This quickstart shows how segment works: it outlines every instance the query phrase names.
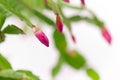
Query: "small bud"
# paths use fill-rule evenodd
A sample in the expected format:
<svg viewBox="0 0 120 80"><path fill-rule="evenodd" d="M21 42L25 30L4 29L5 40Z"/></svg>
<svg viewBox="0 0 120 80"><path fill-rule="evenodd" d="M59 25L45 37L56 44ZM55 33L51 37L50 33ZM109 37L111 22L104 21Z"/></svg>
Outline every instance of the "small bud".
<svg viewBox="0 0 120 80"><path fill-rule="evenodd" d="M69 3L71 1L67 0L62 0L65 2Z"/></svg>
<svg viewBox="0 0 120 80"><path fill-rule="evenodd" d="M106 39L109 44L111 44L111 40L112 40L111 36L107 29L103 27L101 30L102 32L103 37Z"/></svg>
<svg viewBox="0 0 120 80"><path fill-rule="evenodd" d="M59 15L57 13L56 15L56 22L57 28L60 33L62 33L63 29L63 24L61 19Z"/></svg>
<svg viewBox="0 0 120 80"><path fill-rule="evenodd" d="M49 47L49 41L46 35L40 30L39 29L33 28L35 35L41 43L48 47Z"/></svg>
<svg viewBox="0 0 120 80"><path fill-rule="evenodd" d="M81 0L81 3L84 8L85 6L85 0Z"/></svg>
<svg viewBox="0 0 120 80"><path fill-rule="evenodd" d="M71 32L71 37L74 43L76 43L76 38L75 37Z"/></svg>

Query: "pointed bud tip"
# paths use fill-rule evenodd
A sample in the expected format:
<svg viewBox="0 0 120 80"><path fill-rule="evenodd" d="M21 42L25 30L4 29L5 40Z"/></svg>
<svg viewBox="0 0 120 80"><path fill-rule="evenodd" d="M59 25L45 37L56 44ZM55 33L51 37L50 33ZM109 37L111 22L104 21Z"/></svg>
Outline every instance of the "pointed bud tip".
<svg viewBox="0 0 120 80"><path fill-rule="evenodd" d="M56 25L59 32L62 33L63 29L63 24L61 19L59 15L57 13L56 18Z"/></svg>
<svg viewBox="0 0 120 80"><path fill-rule="evenodd" d="M35 35L41 43L48 47L49 47L49 41L47 37L41 30L37 30L35 33Z"/></svg>
<svg viewBox="0 0 120 80"><path fill-rule="evenodd" d="M81 0L82 7L85 8L85 0Z"/></svg>
<svg viewBox="0 0 120 80"><path fill-rule="evenodd" d="M112 41L112 38L110 34L106 28L102 28L102 34L103 36L110 45Z"/></svg>
<svg viewBox="0 0 120 80"><path fill-rule="evenodd" d="M47 47L49 47L49 44L44 45Z"/></svg>
<svg viewBox="0 0 120 80"><path fill-rule="evenodd" d="M76 39L74 35L72 34L71 33L71 37L74 43L76 43Z"/></svg>
<svg viewBox="0 0 120 80"><path fill-rule="evenodd" d="M69 3L71 1L67 0L62 0L65 2Z"/></svg>

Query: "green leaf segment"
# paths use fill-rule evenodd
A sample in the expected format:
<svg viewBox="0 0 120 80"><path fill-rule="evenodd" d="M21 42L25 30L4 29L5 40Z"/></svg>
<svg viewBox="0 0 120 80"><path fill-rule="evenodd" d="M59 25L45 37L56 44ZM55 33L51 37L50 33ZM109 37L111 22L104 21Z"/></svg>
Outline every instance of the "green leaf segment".
<svg viewBox="0 0 120 80"><path fill-rule="evenodd" d="M3 57L1 53L0 56L0 80L40 80L38 76L34 75L31 71L25 70L18 70L16 71L12 69L12 67L8 61L4 56Z"/></svg>

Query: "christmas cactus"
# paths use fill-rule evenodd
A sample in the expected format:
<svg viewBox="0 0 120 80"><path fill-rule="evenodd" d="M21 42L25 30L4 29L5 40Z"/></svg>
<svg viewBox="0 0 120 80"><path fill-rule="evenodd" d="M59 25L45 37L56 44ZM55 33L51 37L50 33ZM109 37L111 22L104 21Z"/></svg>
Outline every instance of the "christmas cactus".
<svg viewBox="0 0 120 80"><path fill-rule="evenodd" d="M66 37L66 36L63 31L65 27L69 32L70 37L71 35L71 40L75 43L77 43L76 37L72 30L72 23L75 22L79 22L83 21L92 24L98 28L101 32L103 39L105 39L108 44L111 44L112 40L112 38L103 21L98 18L93 11L89 9L85 3L85 0L80 0L80 5L78 6L72 5L70 0L0 0L0 44L4 42L6 39L6 35L8 34L15 35L20 34L25 35L25 30L20 28L14 24L8 24L7 26L3 27L4 24L9 17L13 17L15 16L17 17L27 25L31 30L36 38L41 42L40 45L44 45L49 48L50 44L49 45L50 40L42 28L45 25L40 25L41 27L35 25L31 20L31 18L36 18L41 22L50 26L53 30L53 37L49 37L52 38L53 38L53 42L55 47L58 51L59 53L59 57L58 62L57 62L55 67L50 71L52 72L51 74L54 79L60 71L62 66L62 65L66 64L77 70L83 69L85 70L87 75L93 80L100 80L100 77L98 73L90 66L88 64L84 56L80 52L75 49L71 50L69 47ZM39 80L41 79L30 71L26 70L14 70L8 60L1 54L0 55L0 80ZM72 10L76 10L80 12L85 11L91 15L82 16L84 15L78 14L70 16L65 15L63 10L66 7L72 11ZM53 14L55 15L53 17L56 19L54 20L44 13L45 10L49 12L50 12L51 16ZM14 21L13 21L14 23L16 22Z"/></svg>

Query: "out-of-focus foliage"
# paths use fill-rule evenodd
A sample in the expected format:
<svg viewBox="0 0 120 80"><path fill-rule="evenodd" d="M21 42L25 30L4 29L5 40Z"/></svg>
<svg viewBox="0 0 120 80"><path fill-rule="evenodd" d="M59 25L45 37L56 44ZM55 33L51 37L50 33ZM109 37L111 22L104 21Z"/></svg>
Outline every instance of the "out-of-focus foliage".
<svg viewBox="0 0 120 80"><path fill-rule="evenodd" d="M22 30L16 26L14 25L8 25L3 31L3 33L10 34L23 34L24 33L23 30Z"/></svg>
<svg viewBox="0 0 120 80"><path fill-rule="evenodd" d="M0 71L6 69L12 69L12 68L10 64L5 58L6 57L3 57L0 53Z"/></svg>
<svg viewBox="0 0 120 80"><path fill-rule="evenodd" d="M64 58L67 63L72 67L76 69L80 69L82 67L86 64L86 62L84 58L81 54L76 51L72 51L69 53L64 53Z"/></svg>
<svg viewBox="0 0 120 80"><path fill-rule="evenodd" d="M40 80L38 77L31 72L26 70L18 70L16 71L12 69L12 67L6 58L1 55L3 54L0 54L0 80Z"/></svg>
<svg viewBox="0 0 120 80"><path fill-rule="evenodd" d="M62 56L60 56L58 61L56 65L52 70L52 76L55 77L59 72L64 62L64 60Z"/></svg>
<svg viewBox="0 0 120 80"><path fill-rule="evenodd" d="M52 76L55 77L56 77L59 72L60 72L62 65L67 64L73 68L77 70L79 70L83 68L86 70L86 74L93 80L99 80L100 78L98 74L94 69L90 68L89 67L85 58L79 50L74 50L76 49L71 50L68 48L68 44L69 44L67 41L66 36L64 33L60 33L55 29L58 29L59 30L57 26L59 26L61 30L63 26L62 24L66 25L66 27L69 31L72 39L75 40L75 36L72 33L72 27L71 23L80 21L84 21L88 23L92 24L99 28L102 33L104 38L111 43L111 37L105 27L104 22L99 19L95 14L95 13L90 10L90 9L86 7L85 2L83 3L84 0L82 0L82 5L78 6L74 5L69 4L71 3L63 2L66 0L55 0L57 1L51 0L0 0L0 43L5 41L5 35L10 34L21 34L25 33L24 31L14 24L8 24L8 26L3 27L5 22L6 22L6 19L14 15L15 16L19 18L21 20L25 22L28 26L28 27L32 28L34 32L38 31L39 30L34 23L31 22L31 18L34 18L39 20L42 21L43 25L45 23L51 26L54 30L53 34L53 38L55 46L59 53L59 58L57 63L53 69L52 70ZM13 70L9 62L0 54L0 80L40 80L38 77L31 72L26 70L16 70L18 71ZM72 10L72 9L80 11L84 11L88 12L91 16L88 15L84 16L80 14L70 16L66 16L63 11L64 9L64 7L66 7ZM55 14L56 20L59 16L59 20L54 21L54 19L51 19L49 15L44 14L44 11L52 12ZM43 44L46 43L45 38L47 39L44 33L44 36L38 34L39 37L38 38L40 37Z"/></svg>
<svg viewBox="0 0 120 80"><path fill-rule="evenodd" d="M60 34L57 30L55 30L54 35L54 39L56 47L59 51L60 55L64 58L65 62L69 64L71 66L76 69L80 69L85 63L86 62L83 56L81 55L80 54L80 53L74 50L70 52L71 51L67 51L67 42L65 38L64 34ZM59 37L58 38L58 36L59 36Z"/></svg>
<svg viewBox="0 0 120 80"><path fill-rule="evenodd" d="M61 53L61 54L65 54L62 52L65 52L67 48L67 43L65 37L65 35L64 34L60 34L57 30L55 30L53 35L56 47Z"/></svg>
<svg viewBox="0 0 120 80"><path fill-rule="evenodd" d="M87 73L90 78L92 78L92 80L100 80L100 78L98 74L94 69L90 68L86 70Z"/></svg>

